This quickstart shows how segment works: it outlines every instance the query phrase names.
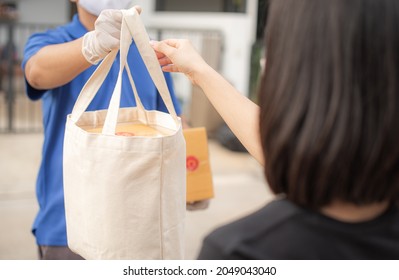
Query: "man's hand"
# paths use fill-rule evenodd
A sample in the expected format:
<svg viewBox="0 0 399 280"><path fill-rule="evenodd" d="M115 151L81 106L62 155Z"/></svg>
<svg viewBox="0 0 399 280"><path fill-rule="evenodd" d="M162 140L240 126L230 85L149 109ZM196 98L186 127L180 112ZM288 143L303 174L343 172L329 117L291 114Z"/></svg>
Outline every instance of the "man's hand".
<svg viewBox="0 0 399 280"><path fill-rule="evenodd" d="M123 15L121 10L115 10L109 9L101 12L95 23L95 27L93 31L86 33L83 38L82 48L82 52L87 61L92 64L96 64L106 56L110 52L114 49L118 49L120 44L120 37L121 27ZM133 7L136 9L138 13L141 13L141 8L138 6Z"/></svg>
<svg viewBox="0 0 399 280"><path fill-rule="evenodd" d="M186 203L186 210L193 211L200 210L204 210L208 208L210 203L210 200L201 200L203 201L199 201L188 203Z"/></svg>
<svg viewBox="0 0 399 280"><path fill-rule="evenodd" d="M93 64L96 64L106 56L111 50L119 48L120 36L122 17L122 12L119 10L105 10L101 12L101 13L95 23L95 29L85 34L83 38L82 48L82 52L87 61Z"/></svg>

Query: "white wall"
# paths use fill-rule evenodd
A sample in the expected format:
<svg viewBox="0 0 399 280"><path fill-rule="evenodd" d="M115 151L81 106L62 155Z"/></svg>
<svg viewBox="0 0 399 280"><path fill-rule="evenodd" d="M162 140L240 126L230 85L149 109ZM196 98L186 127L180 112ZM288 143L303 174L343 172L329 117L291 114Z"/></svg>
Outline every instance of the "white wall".
<svg viewBox="0 0 399 280"><path fill-rule="evenodd" d="M224 38L224 45L221 70L221 74L227 79L243 94L248 95L251 47L256 37L257 1L253 0L247 0L247 14L235 13L206 13L184 12L180 13L166 12L155 12L155 0L135 0L134 3L141 6L143 9L142 17L145 24L149 27L159 28L186 29L198 29L217 30L221 32ZM69 0L19 0L20 21L32 23L50 23L61 24L68 21L69 11Z"/></svg>
<svg viewBox="0 0 399 280"><path fill-rule="evenodd" d="M222 33L225 40L222 61L221 74L233 84L243 95L248 95L251 47L256 38L257 8L258 1L252 0L247 1L247 14L233 13L191 13L155 12L155 0L135 0L135 4L140 5L143 9L142 16L145 23L148 27L163 28L178 28L218 30Z"/></svg>
<svg viewBox="0 0 399 280"><path fill-rule="evenodd" d="M18 0L19 21L25 23L35 23L58 24L63 24L68 21L69 13L69 0Z"/></svg>

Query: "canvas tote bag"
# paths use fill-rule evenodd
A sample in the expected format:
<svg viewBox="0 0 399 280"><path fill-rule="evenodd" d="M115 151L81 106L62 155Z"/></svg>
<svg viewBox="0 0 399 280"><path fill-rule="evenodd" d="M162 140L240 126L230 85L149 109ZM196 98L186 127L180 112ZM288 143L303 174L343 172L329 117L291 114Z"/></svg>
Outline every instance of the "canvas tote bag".
<svg viewBox="0 0 399 280"><path fill-rule="evenodd" d="M186 194L185 145L180 119L176 115L166 83L154 52L149 44L149 38L137 12L133 10L123 10L120 53L120 71L108 110L85 112L104 80L118 52L113 50L104 60L83 88L71 114L67 118L64 145L64 187L68 245L72 250L87 259L183 259L185 202ZM170 114L157 111L146 111L143 106L137 93L126 60L132 36L152 78L166 105ZM139 123L168 130L168 135L153 137L127 137L115 135L116 126L122 123ZM123 69L126 68L138 107L120 109L121 82ZM83 128L103 126L102 133L89 133Z"/></svg>

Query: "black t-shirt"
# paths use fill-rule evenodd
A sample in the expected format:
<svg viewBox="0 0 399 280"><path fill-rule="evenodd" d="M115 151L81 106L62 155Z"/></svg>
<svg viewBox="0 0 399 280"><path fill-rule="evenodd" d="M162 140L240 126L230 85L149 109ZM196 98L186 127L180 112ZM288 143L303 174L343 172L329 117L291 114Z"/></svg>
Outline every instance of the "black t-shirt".
<svg viewBox="0 0 399 280"><path fill-rule="evenodd" d="M206 237L198 259L272 259L283 260L306 259L310 260L323 259L333 259L337 260L352 259L399 259L399 211L397 206L393 206L380 216L370 221L358 223L347 223L338 221L316 212L303 209L284 199L271 202L260 210L244 218L216 230Z"/></svg>

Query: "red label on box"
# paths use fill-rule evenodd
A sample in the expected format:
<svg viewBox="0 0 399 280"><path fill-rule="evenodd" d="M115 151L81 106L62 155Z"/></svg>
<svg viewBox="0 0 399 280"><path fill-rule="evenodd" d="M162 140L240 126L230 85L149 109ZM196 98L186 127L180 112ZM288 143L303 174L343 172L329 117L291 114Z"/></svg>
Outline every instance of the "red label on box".
<svg viewBox="0 0 399 280"><path fill-rule="evenodd" d="M186 159L186 169L189 171L194 171L198 168L199 164L199 160L194 156L188 156Z"/></svg>

